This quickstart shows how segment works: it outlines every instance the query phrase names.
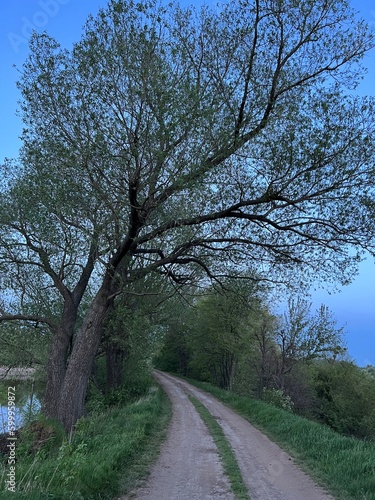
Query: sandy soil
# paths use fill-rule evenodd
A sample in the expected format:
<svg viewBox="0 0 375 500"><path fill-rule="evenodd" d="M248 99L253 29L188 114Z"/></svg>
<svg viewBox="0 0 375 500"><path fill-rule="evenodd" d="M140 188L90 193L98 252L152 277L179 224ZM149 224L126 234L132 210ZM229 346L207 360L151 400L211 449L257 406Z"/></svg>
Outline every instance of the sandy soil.
<svg viewBox="0 0 375 500"><path fill-rule="evenodd" d="M141 500L177 500L234 499L225 476L213 441L187 395L192 394L203 403L222 427L225 434L233 449L252 500L332 500L333 498L317 485L293 462L292 458L243 418L222 404L212 396L182 381L164 373L156 372L156 376L167 392L173 404L173 416L167 439L163 446L158 460L152 470L149 480L145 486L127 497Z"/></svg>

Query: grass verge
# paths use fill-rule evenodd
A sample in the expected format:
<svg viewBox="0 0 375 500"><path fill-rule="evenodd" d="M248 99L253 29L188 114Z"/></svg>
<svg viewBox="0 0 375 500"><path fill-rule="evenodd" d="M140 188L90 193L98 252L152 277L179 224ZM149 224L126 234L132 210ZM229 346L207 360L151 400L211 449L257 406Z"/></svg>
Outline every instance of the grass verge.
<svg viewBox="0 0 375 500"><path fill-rule="evenodd" d="M224 470L231 484L231 488L236 497L237 500L250 500L250 499L234 454L227 440L221 427L203 404L194 397L189 395L190 400L194 405L213 438L218 450L220 456L222 460Z"/></svg>
<svg viewBox="0 0 375 500"><path fill-rule="evenodd" d="M166 395L161 389L154 386L146 396L127 406L112 408L78 422L76 432L70 439L65 438L56 446L43 446L32 454L27 450L22 450L22 438L17 453L16 476L16 494L5 490L5 483L9 465L3 460L0 471L1 480L0 491L0 499L18 499L38 500L45 499L66 500L112 499L128 492L139 484L140 480L147 476L150 464L155 460L161 443L165 435L171 414L171 405Z"/></svg>
<svg viewBox="0 0 375 500"><path fill-rule="evenodd" d="M340 500L375 500L375 443L342 436L325 426L277 408L257 400L239 396L229 391L223 390L209 384L181 377L197 387L210 393L240 414L261 430L284 449L294 456L304 469L321 484L326 487Z"/></svg>

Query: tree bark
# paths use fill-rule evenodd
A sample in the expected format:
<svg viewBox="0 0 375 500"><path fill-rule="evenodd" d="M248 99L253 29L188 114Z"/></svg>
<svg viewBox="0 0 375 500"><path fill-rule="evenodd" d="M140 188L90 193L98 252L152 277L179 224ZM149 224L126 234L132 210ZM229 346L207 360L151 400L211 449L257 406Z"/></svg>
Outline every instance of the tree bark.
<svg viewBox="0 0 375 500"><path fill-rule="evenodd" d="M125 349L113 342L109 342L106 348L106 386L107 392L117 389L121 387L123 383L123 379L124 361L126 357L126 353Z"/></svg>
<svg viewBox="0 0 375 500"><path fill-rule="evenodd" d="M103 323L110 309L111 303L109 299L110 295L110 284L108 279L102 286L93 301L87 313L83 324L73 348L69 363L62 388L58 412L58 419L63 425L67 432L71 432L78 419L82 417L84 413L84 404L88 384L96 354L101 340Z"/></svg>
<svg viewBox="0 0 375 500"><path fill-rule="evenodd" d="M77 306L71 301L66 301L64 305L61 324L53 333L47 368L47 381L43 404L43 408L44 414L50 418L57 419L59 406L60 397L66 373L67 360L69 352L69 348L74 332L77 316Z"/></svg>

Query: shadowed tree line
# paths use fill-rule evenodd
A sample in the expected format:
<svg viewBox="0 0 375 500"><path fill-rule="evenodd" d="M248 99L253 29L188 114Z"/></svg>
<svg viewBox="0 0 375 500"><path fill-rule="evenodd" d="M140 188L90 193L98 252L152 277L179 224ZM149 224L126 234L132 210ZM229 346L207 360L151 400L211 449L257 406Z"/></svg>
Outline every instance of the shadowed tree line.
<svg viewBox="0 0 375 500"><path fill-rule="evenodd" d="M346 352L343 328L339 328L331 311L323 304L315 313L311 309L311 304L303 298L290 299L284 313L279 315L272 315L264 294L256 293L256 288L234 282L229 286L220 289L210 288L196 297L188 307L180 302L175 302L177 322L173 317L165 326L165 335L155 362L159 368L211 383L246 396L256 397L274 405L326 424L342 434L371 439L375 438L375 379L372 366L362 370L352 362Z"/></svg>

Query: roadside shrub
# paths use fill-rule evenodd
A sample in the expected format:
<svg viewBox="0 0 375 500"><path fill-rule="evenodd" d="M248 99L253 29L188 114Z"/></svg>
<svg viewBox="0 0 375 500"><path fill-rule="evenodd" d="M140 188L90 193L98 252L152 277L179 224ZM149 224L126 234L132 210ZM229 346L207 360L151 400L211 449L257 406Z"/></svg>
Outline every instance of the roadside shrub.
<svg viewBox="0 0 375 500"><path fill-rule="evenodd" d="M350 362L342 361L334 363L323 363L316 367L316 372L314 382L314 387L317 399L316 417L318 421L328 425L333 429L341 434L362 439L375 439L375 381L366 372Z"/></svg>
<svg viewBox="0 0 375 500"><path fill-rule="evenodd" d="M293 412L294 405L290 397L291 396L286 395L282 389L277 389L273 388L271 389L264 389L263 394L263 401L276 407L290 412Z"/></svg>

